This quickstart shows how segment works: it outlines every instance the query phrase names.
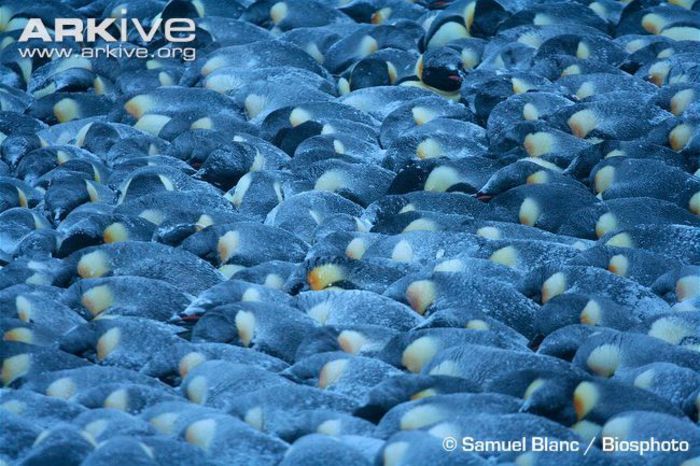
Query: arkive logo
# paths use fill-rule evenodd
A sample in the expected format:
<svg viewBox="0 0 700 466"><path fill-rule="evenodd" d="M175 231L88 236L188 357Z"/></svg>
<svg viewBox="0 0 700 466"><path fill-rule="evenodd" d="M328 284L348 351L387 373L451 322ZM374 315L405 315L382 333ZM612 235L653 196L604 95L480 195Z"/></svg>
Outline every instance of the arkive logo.
<svg viewBox="0 0 700 466"><path fill-rule="evenodd" d="M52 38L42 19L38 18L30 18L24 28L18 40L20 42L25 42L31 39L40 39L46 42L61 42L67 38L71 38L78 42L88 41L93 42L99 38L109 42L126 42L130 23L145 43L152 41L162 24L165 39L170 42L190 42L194 40L196 26L193 20L188 18L171 18L163 22L160 18L154 20L150 28L142 24L140 20L135 18L107 18L99 21L93 17L85 20L78 18L55 18L54 23L55 38ZM106 30L115 23L119 26L120 37L115 37ZM182 33L185 35L176 35L172 33Z"/></svg>
<svg viewBox="0 0 700 466"><path fill-rule="evenodd" d="M17 42L24 43L35 40L39 40L45 43L63 43L71 40L81 45L79 52L69 49L46 49L31 47L19 50L24 58L38 56L49 58L62 57L79 53L82 57L89 58L104 56L111 58L181 58L186 61L194 60L196 49L192 47L177 47L195 40L196 25L194 20L189 18L171 18L164 20L158 17L151 21L142 21L137 18L126 18L126 10L122 9L119 16L102 19L90 18L55 18L52 25L48 25L40 18L29 18ZM134 31L143 45L152 42L160 30L167 44L153 51L148 48L131 44L127 47L123 47L118 43L127 44ZM98 40L107 45L93 47L87 44L95 44Z"/></svg>

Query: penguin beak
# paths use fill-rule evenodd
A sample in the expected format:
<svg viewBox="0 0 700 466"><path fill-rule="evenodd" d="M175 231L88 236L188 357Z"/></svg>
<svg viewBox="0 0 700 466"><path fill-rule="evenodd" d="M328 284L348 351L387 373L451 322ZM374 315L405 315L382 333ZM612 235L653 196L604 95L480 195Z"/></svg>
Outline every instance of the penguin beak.
<svg viewBox="0 0 700 466"><path fill-rule="evenodd" d="M440 10L445 8L450 5L453 1L454 0L432 0L434 1L427 0L429 1L421 2L421 3L425 5L428 9L433 10Z"/></svg>
<svg viewBox="0 0 700 466"><path fill-rule="evenodd" d="M454 92L460 89L462 82L462 77L459 70L443 67L433 68L423 65L421 81L429 86L445 91Z"/></svg>
<svg viewBox="0 0 700 466"><path fill-rule="evenodd" d="M183 312L174 315L169 319L168 319L167 323L177 325L193 325L202 317L203 313L199 312L193 313L191 314Z"/></svg>
<svg viewBox="0 0 700 466"><path fill-rule="evenodd" d="M192 315L184 316L180 317L180 321L185 322L196 322L200 319L201 315L195 314L196 315Z"/></svg>
<svg viewBox="0 0 700 466"><path fill-rule="evenodd" d="M472 195L479 201L487 203L493 198L493 196L485 193L478 192Z"/></svg>

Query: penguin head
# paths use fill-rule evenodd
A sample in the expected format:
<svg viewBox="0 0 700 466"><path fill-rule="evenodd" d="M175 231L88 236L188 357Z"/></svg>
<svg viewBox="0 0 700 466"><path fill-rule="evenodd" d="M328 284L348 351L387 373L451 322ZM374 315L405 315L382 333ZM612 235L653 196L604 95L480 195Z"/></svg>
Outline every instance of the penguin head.
<svg viewBox="0 0 700 466"><path fill-rule="evenodd" d="M275 145L284 151L289 155L293 155L299 145L308 138L321 134L323 129L323 125L313 120L309 120L295 126L282 128L274 137L272 141Z"/></svg>
<svg viewBox="0 0 700 466"><path fill-rule="evenodd" d="M455 92L459 90L463 82L462 69L463 62L460 53L451 47L443 47L429 50L418 60L416 67L416 76L425 84L436 89L448 92Z"/></svg>
<svg viewBox="0 0 700 466"><path fill-rule="evenodd" d="M442 10L450 6L456 0L417 0L416 3L420 5L425 7L430 10Z"/></svg>
<svg viewBox="0 0 700 466"><path fill-rule="evenodd" d="M170 0L162 11L161 16L164 20L172 18L198 18L203 16L195 4L195 2L183 0Z"/></svg>
<svg viewBox="0 0 700 466"><path fill-rule="evenodd" d="M362 0L353 0L355 1L345 2L342 6L338 7L338 10L344 13L358 23L371 23L376 10L376 3Z"/></svg>
<svg viewBox="0 0 700 466"><path fill-rule="evenodd" d="M584 313L583 311L589 299L586 295L574 293L564 293L556 296L543 305L540 312L535 315L535 326L541 334L546 336L558 329L568 325L582 323L591 325L595 324L590 320L589 313Z"/></svg>
<svg viewBox="0 0 700 466"><path fill-rule="evenodd" d="M106 153L111 147L115 143L121 138L117 131L110 125L99 122L94 122L83 128L80 133L82 146L87 150L96 154Z"/></svg>
<svg viewBox="0 0 700 466"><path fill-rule="evenodd" d="M0 145L0 156L2 160L7 162L11 167L16 165L23 156L34 150L41 148L42 146L40 138L35 135L21 134L19 135L12 135L5 138Z"/></svg>
<svg viewBox="0 0 700 466"><path fill-rule="evenodd" d="M301 268L301 272L291 277L286 286L290 294L296 294L300 292L309 290L318 291L330 288L336 288L351 289L356 288L348 279L348 274L352 267L351 260L343 257L316 257L306 261L305 267Z"/></svg>
<svg viewBox="0 0 700 466"><path fill-rule="evenodd" d="M700 389L692 393L686 400L684 404L684 411L691 414L691 418L696 421L700 421Z"/></svg>
<svg viewBox="0 0 700 466"><path fill-rule="evenodd" d="M359 61L351 71L349 80L351 91L368 87L393 85L397 79L396 70L392 64L378 57L370 56Z"/></svg>
<svg viewBox="0 0 700 466"><path fill-rule="evenodd" d="M434 160L427 160L419 162L411 160L398 170L398 171L388 190L388 194L403 194L420 190L425 184L430 174L439 164Z"/></svg>
<svg viewBox="0 0 700 466"><path fill-rule="evenodd" d="M545 417L565 425L569 425L574 423L576 419L576 413L570 402L573 388L573 384L571 380L561 374L551 373L553 374L544 374L533 379L526 388L522 396L524 401L520 411Z"/></svg>
<svg viewBox="0 0 700 466"><path fill-rule="evenodd" d="M489 200L496 195L506 191L511 188L524 184L543 184L549 182L553 178L553 174L561 170L555 165L546 161L533 158L530 158L517 161L500 169L490 177L486 184L482 187L477 194L478 199Z"/></svg>

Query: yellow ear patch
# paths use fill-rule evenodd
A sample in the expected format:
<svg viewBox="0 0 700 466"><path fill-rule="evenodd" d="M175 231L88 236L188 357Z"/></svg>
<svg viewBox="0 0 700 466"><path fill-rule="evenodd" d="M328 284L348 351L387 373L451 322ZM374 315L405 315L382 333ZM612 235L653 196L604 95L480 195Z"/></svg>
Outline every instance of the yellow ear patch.
<svg viewBox="0 0 700 466"><path fill-rule="evenodd" d="M694 194L691 198L689 202L689 210L696 215L700 215L700 191Z"/></svg>
<svg viewBox="0 0 700 466"><path fill-rule="evenodd" d="M320 434L331 436L337 436L341 434L342 428L342 424L340 419L329 419L320 424L317 428L316 432Z"/></svg>
<svg viewBox="0 0 700 466"><path fill-rule="evenodd" d="M618 416L607 422L604 426L602 430L602 435L608 437L616 437L622 440L627 440L629 433L632 428L632 419L629 417L622 417Z"/></svg>
<svg viewBox="0 0 700 466"><path fill-rule="evenodd" d="M700 275L688 275L679 279L676 283L675 289L677 301L679 302L694 298L700 295Z"/></svg>
<svg viewBox="0 0 700 466"><path fill-rule="evenodd" d="M432 138L427 138L417 145L416 150L416 157L422 160L438 157L442 155L443 151L442 147L438 141Z"/></svg>
<svg viewBox="0 0 700 466"><path fill-rule="evenodd" d="M163 434L168 435L173 434L173 430L176 422L178 418L178 414L170 412L166 412L150 419L149 423L156 428L157 431Z"/></svg>
<svg viewBox="0 0 700 466"><path fill-rule="evenodd" d="M108 285L100 285L91 288L84 293L81 298L81 304L94 316L98 315L106 309L113 305L114 299L111 289Z"/></svg>
<svg viewBox="0 0 700 466"><path fill-rule="evenodd" d="M488 226L486 227L482 227L477 230L476 235L487 239L496 240L501 239L502 237L501 231L495 227Z"/></svg>
<svg viewBox="0 0 700 466"><path fill-rule="evenodd" d="M366 241L362 238L357 237L350 241L347 246L345 252L346 257L357 260L361 259L366 251L368 246Z"/></svg>
<svg viewBox="0 0 700 466"><path fill-rule="evenodd" d="M476 67L479 63L479 56L476 51L470 48L464 48L461 52L461 57L462 65L465 70L470 70Z"/></svg>
<svg viewBox="0 0 700 466"><path fill-rule="evenodd" d="M528 176L526 180L527 184L545 184L549 182L549 175L547 171L543 170L539 170Z"/></svg>
<svg viewBox="0 0 700 466"><path fill-rule="evenodd" d="M413 119L416 125L422 125L427 123L438 117L437 114L432 110L426 107L416 106L411 109Z"/></svg>
<svg viewBox="0 0 700 466"><path fill-rule="evenodd" d="M280 23L287 17L288 13L288 7L286 3L282 2L277 2L271 7L270 12L270 17L274 25L276 25Z"/></svg>
<svg viewBox="0 0 700 466"><path fill-rule="evenodd" d="M660 87L663 85L670 72L670 65L668 61L661 61L653 64L649 69L649 73L648 77L650 81Z"/></svg>
<svg viewBox="0 0 700 466"><path fill-rule="evenodd" d="M124 389L119 389L112 392L105 400L103 404L105 408L115 409L119 410L124 411L128 410L129 404L129 399L128 392Z"/></svg>
<svg viewBox="0 0 700 466"><path fill-rule="evenodd" d="M347 185L347 176L345 172L336 169L332 169L325 172L317 179L313 189L317 191L335 192L346 187Z"/></svg>
<svg viewBox="0 0 700 466"><path fill-rule="evenodd" d="M406 226L402 231L404 233L414 231L438 231L439 229L437 224L431 220L423 218L420 218L413 221Z"/></svg>
<svg viewBox="0 0 700 466"><path fill-rule="evenodd" d="M664 17L658 14L654 13L643 15L641 23L642 26L648 33L657 35L660 34L667 24L667 22Z"/></svg>
<svg viewBox="0 0 700 466"><path fill-rule="evenodd" d="M425 312L436 299L436 291L435 284L429 280L419 280L411 283L406 290L406 298L410 306L422 316Z"/></svg>
<svg viewBox="0 0 700 466"><path fill-rule="evenodd" d="M671 98L670 103L670 108L672 113L677 116L682 114L690 104L695 98L695 91L692 89L686 89L678 92Z"/></svg>
<svg viewBox="0 0 700 466"><path fill-rule="evenodd" d="M674 128L669 134L668 138L669 142L669 146L675 151L679 152L679 151L683 150L688 143L692 135L693 128L687 124L680 124Z"/></svg>
<svg viewBox="0 0 700 466"><path fill-rule="evenodd" d="M522 115L525 120L529 121L533 121L539 119L539 112L536 106L531 103L526 103L523 107Z"/></svg>
<svg viewBox="0 0 700 466"><path fill-rule="evenodd" d="M322 290L332 285L345 279L346 274L344 268L336 264L329 263L318 266L309 271L307 275L307 282L312 290L317 291Z"/></svg>
<svg viewBox="0 0 700 466"><path fill-rule="evenodd" d="M227 262L230 258L234 256L240 246L240 235L238 231L229 231L219 238L217 246L217 250L219 257L220 261L223 263Z"/></svg>
<svg viewBox="0 0 700 466"><path fill-rule="evenodd" d="M66 400L71 398L77 391L77 386L71 378L67 377L63 377L56 380L49 385L46 390L46 395L51 397L58 398Z"/></svg>
<svg viewBox="0 0 700 466"><path fill-rule="evenodd" d="M449 259L439 263L434 267L433 272L443 272L447 273L462 272L465 268L465 264L459 259Z"/></svg>
<svg viewBox="0 0 700 466"><path fill-rule="evenodd" d="M534 226L537 222L538 218L540 217L541 211L539 204L534 199L527 197L522 203L519 212L519 222L524 225L530 226Z"/></svg>
<svg viewBox="0 0 700 466"><path fill-rule="evenodd" d="M685 338L694 335L695 332L687 327L684 323L668 317L656 320L652 325L648 333L648 335L672 344L677 345Z"/></svg>
<svg viewBox="0 0 700 466"><path fill-rule="evenodd" d="M512 89L514 94L521 94L527 92L533 87L525 81L521 79L517 78L511 78Z"/></svg>
<svg viewBox="0 0 700 466"><path fill-rule="evenodd" d="M366 337L359 332L351 330L344 330L338 335L337 339L338 343L342 350L348 353L352 354L356 354L360 352L364 346L369 343Z"/></svg>
<svg viewBox="0 0 700 466"><path fill-rule="evenodd" d="M579 65L573 64L575 65L570 65L565 68L561 73L561 77L563 77L573 75L578 75L582 73L582 71Z"/></svg>
<svg viewBox="0 0 700 466"><path fill-rule="evenodd" d="M8 341L12 341L25 343L30 344L33 342L33 333L31 329L24 327L16 327L5 332L2 340Z"/></svg>
<svg viewBox="0 0 700 466"><path fill-rule="evenodd" d="M428 46L429 49L441 47L450 42L457 39L470 37L470 34L465 26L456 22L449 21L441 26L430 39ZM420 77L422 73L416 75Z"/></svg>
<svg viewBox="0 0 700 466"><path fill-rule="evenodd" d="M249 425L259 431L262 431L264 427L264 417L263 412L261 407L254 407L247 411L244 417L244 421Z"/></svg>
<svg viewBox="0 0 700 466"><path fill-rule="evenodd" d="M459 183L461 179L459 172L452 167L444 166L440 166L432 170L427 179L424 186L424 190L430 192L445 192L452 186Z"/></svg>
<svg viewBox="0 0 700 466"><path fill-rule="evenodd" d="M608 267L608 270L613 273L620 276L626 276L629 268L629 261L626 256L621 254L617 254L610 259Z"/></svg>
<svg viewBox="0 0 700 466"><path fill-rule="evenodd" d="M15 380L27 374L31 366L31 357L27 354L21 354L5 358L3 361L1 374L2 382L6 386Z"/></svg>
<svg viewBox="0 0 700 466"><path fill-rule="evenodd" d="M595 407L600 397L599 392L596 386L589 382L581 382L574 391L574 406L578 421L582 419Z"/></svg>
<svg viewBox="0 0 700 466"><path fill-rule="evenodd" d="M495 251L489 258L489 260L495 263L503 265L509 267L515 267L518 262L518 252L516 248L512 246L506 246Z"/></svg>
<svg viewBox="0 0 700 466"><path fill-rule="evenodd" d="M422 337L415 340L406 347L402 355L401 364L411 372L415 373L419 373L422 369L437 353L440 347L432 337Z"/></svg>
<svg viewBox="0 0 700 466"><path fill-rule="evenodd" d="M580 41L578 45L576 53L576 57L580 59L586 59L590 58L591 54L591 51L589 46L584 41Z"/></svg>
<svg viewBox="0 0 700 466"><path fill-rule="evenodd" d="M98 339L96 348L97 352L97 360L102 361L108 357L119 345L121 338L121 330L117 327L113 327L107 331Z"/></svg>
<svg viewBox="0 0 700 466"><path fill-rule="evenodd" d="M392 8L388 7L384 7L374 12L371 17L371 23L377 25L384 23L391 16L392 12Z"/></svg>
<svg viewBox="0 0 700 466"><path fill-rule="evenodd" d="M290 124L294 127L296 127L313 119L312 115L307 111L301 108L297 107L298 108L294 108L290 114L289 119Z"/></svg>
<svg viewBox="0 0 700 466"><path fill-rule="evenodd" d="M239 311L235 317L235 323L239 338L244 347L249 347L254 336L256 319L254 314L252 312L244 311Z"/></svg>
<svg viewBox="0 0 700 466"><path fill-rule="evenodd" d="M609 246L626 247L634 247L634 243L631 237L628 233L623 232L616 235L609 239L605 244Z"/></svg>
<svg viewBox="0 0 700 466"><path fill-rule="evenodd" d="M524 139L523 146L528 155L532 157L539 157L546 154L551 153L555 150L555 146L556 142L554 137L551 133L543 132L529 133Z"/></svg>
<svg viewBox="0 0 700 466"><path fill-rule="evenodd" d="M488 323L483 320L479 319L471 319L473 320L469 320L465 326L466 329L473 330L482 331L486 331L490 330L490 327Z"/></svg>
<svg viewBox="0 0 700 466"><path fill-rule="evenodd" d="M573 114L566 122L574 135L580 138L584 138L593 130L597 127L598 123L597 117L593 111L589 109L584 109Z"/></svg>
<svg viewBox="0 0 700 466"><path fill-rule="evenodd" d="M97 278L109 273L110 269L109 258L105 252L97 250L82 256L77 265L77 271L80 277L85 278Z"/></svg>
<svg viewBox="0 0 700 466"><path fill-rule="evenodd" d="M587 359L587 366L596 374L602 377L609 377L615 373L621 362L621 353L619 347L609 344L603 344L592 351Z"/></svg>
<svg viewBox="0 0 700 466"><path fill-rule="evenodd" d="M59 122L60 123L64 123L76 119L80 118L80 109L77 102L73 99L69 98L65 98L58 101L55 105L53 109L54 115Z"/></svg>
<svg viewBox="0 0 700 466"><path fill-rule="evenodd" d="M348 359L336 359L338 360L331 361L325 364L321 370L318 383L319 387L324 389L337 382L342 376L348 363Z"/></svg>
<svg viewBox="0 0 700 466"><path fill-rule="evenodd" d="M198 375L188 382L186 389L187 398L194 403L199 404L203 404L206 402L208 391L208 385L207 380L203 375Z"/></svg>
<svg viewBox="0 0 700 466"><path fill-rule="evenodd" d="M249 94L244 101L244 107L247 115L250 120L258 116L265 108L268 104L267 99L263 96L255 94Z"/></svg>
<svg viewBox="0 0 700 466"><path fill-rule="evenodd" d="M116 222L109 225L103 232L103 238L106 243L110 243L123 242L129 240L129 234L128 230L124 224L120 222Z"/></svg>
<svg viewBox="0 0 700 466"><path fill-rule="evenodd" d="M124 108L131 116L138 119L155 107L155 103L151 97L145 94L141 94L134 97L127 101Z"/></svg>
<svg viewBox="0 0 700 466"><path fill-rule="evenodd" d="M394 442L388 445L384 448L383 455L383 466L400 466L402 463L404 457L410 446L408 442L402 441L400 442Z"/></svg>
<svg viewBox="0 0 700 466"><path fill-rule="evenodd" d="M458 365L455 361L447 360L440 363L431 369L429 373L431 375L441 375L457 377L463 376Z"/></svg>
<svg viewBox="0 0 700 466"><path fill-rule="evenodd" d="M359 57L363 58L377 51L379 47L378 42L372 37L366 34L360 42L358 48L357 53Z"/></svg>
<svg viewBox="0 0 700 466"><path fill-rule="evenodd" d="M602 310L599 304L594 300L592 299L587 302L580 315L580 322L585 325L597 325L601 320Z"/></svg>
<svg viewBox="0 0 700 466"><path fill-rule="evenodd" d="M400 426L401 430L413 430L437 423L449 416L449 413L447 413L442 410L428 404L415 407L406 412L400 419Z"/></svg>
<svg viewBox="0 0 700 466"><path fill-rule="evenodd" d="M597 237L599 238L603 236L609 232L614 230L618 228L617 220L612 213L608 212L600 216L596 224L595 229Z"/></svg>
<svg viewBox="0 0 700 466"><path fill-rule="evenodd" d="M693 41L697 42L700 41L700 29L692 27L680 26L675 27L671 27L664 30L661 35L676 41Z"/></svg>
<svg viewBox="0 0 700 466"><path fill-rule="evenodd" d="M633 384L636 387L649 390L648 389L652 388L655 376L655 372L654 369L648 369L636 377Z"/></svg>
<svg viewBox="0 0 700 466"><path fill-rule="evenodd" d="M27 208L28 206L28 200L23 190L19 188L16 188L18 195L18 203L20 207Z"/></svg>
<svg viewBox="0 0 700 466"><path fill-rule="evenodd" d="M212 419L205 419L203 420L197 421L189 425L186 430L185 435L186 441L201 448L206 451L209 449L215 437L217 428L216 420Z"/></svg>
<svg viewBox="0 0 700 466"><path fill-rule="evenodd" d="M609 165L602 168L596 172L595 177L595 189L598 194L605 192L615 181L615 167Z"/></svg>
<svg viewBox="0 0 700 466"><path fill-rule="evenodd" d="M206 361L206 357L202 353L196 352L190 352L180 359L178 366L178 372L182 378L186 377L189 372L196 367L202 363Z"/></svg>
<svg viewBox="0 0 700 466"><path fill-rule="evenodd" d="M391 259L397 262L409 263L413 261L414 252L412 247L410 243L405 240L401 240L396 244L392 250L392 254Z"/></svg>
<svg viewBox="0 0 700 466"><path fill-rule="evenodd" d="M595 86L592 82L584 82L579 88L575 94L577 99L582 100L591 96L595 95L596 91Z"/></svg>
<svg viewBox="0 0 700 466"><path fill-rule="evenodd" d="M541 388L545 385L546 381L540 378L537 378L530 383L522 396L525 401L531 399L534 394Z"/></svg>
<svg viewBox="0 0 700 466"><path fill-rule="evenodd" d="M541 298L543 304L547 302L551 299L565 292L567 288L567 282L565 274L561 272L557 272L549 277L543 284L541 290Z"/></svg>

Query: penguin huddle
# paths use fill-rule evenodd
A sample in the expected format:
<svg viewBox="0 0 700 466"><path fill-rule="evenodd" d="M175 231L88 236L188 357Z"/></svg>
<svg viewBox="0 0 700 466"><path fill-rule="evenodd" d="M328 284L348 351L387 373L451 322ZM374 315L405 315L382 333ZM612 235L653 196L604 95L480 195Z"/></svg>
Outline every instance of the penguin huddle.
<svg viewBox="0 0 700 466"><path fill-rule="evenodd" d="M686 0L419 0L35 0L6 0L0 8L0 465L337 465L514 465L700 465L700 1ZM84 58L72 37L58 43L18 40L29 18L121 18L121 10L149 25L160 19L189 18L194 21L196 58ZM508 441L525 435L590 444L590 452L445 452L440 443L446 436ZM691 448L675 452L602 451L605 436L624 441L686 439ZM50 58L22 54L26 46L76 52ZM149 51L168 45L162 30L157 29Z"/></svg>

